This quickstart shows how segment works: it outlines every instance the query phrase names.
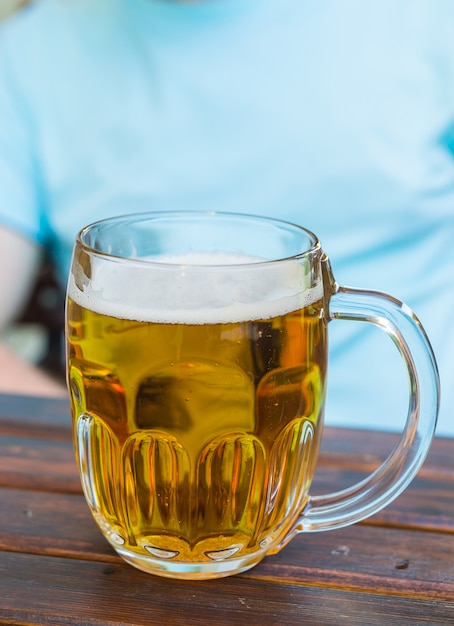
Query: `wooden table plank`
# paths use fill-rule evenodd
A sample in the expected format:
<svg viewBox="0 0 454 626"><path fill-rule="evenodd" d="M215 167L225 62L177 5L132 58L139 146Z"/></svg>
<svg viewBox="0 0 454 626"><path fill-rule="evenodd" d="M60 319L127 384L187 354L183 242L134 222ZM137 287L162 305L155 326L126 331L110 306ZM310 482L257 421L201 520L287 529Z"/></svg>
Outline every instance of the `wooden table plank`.
<svg viewBox="0 0 454 626"><path fill-rule="evenodd" d="M68 399L38 398L30 396L21 396L9 394L0 394L0 433L13 432L26 432L30 435L39 436L44 436L50 439L61 438L67 439L71 432L71 419Z"/></svg>
<svg viewBox="0 0 454 626"><path fill-rule="evenodd" d="M71 440L69 436L64 440L51 440L0 434L0 486L52 491L80 494L81 488ZM431 529L438 527L442 532L454 531L454 477L443 471L440 476L435 470L418 475L404 493L383 511L369 520L369 523L378 523L393 526L403 525L412 528ZM363 471L346 469L339 463L339 467L326 466L322 456L311 493L324 493L350 485L359 480L364 475Z"/></svg>
<svg viewBox="0 0 454 626"><path fill-rule="evenodd" d="M73 494L51 493L35 491L0 488L0 550L6 550L75 558L113 562L118 562L120 559L104 538L93 519L83 496Z"/></svg>
<svg viewBox="0 0 454 626"><path fill-rule="evenodd" d="M433 471L430 475L418 474L404 492L395 500L384 509L367 520L366 523L393 526L399 526L417 529L438 529L442 532L454 532L454 477L448 479L443 475L439 476ZM350 470L327 468L321 463L318 469L317 476L311 490L314 495L326 493L334 489L340 489L355 483L363 476L363 472L355 472Z"/></svg>
<svg viewBox="0 0 454 626"><path fill-rule="evenodd" d="M71 437L67 437L63 440L50 440L39 438L32 438L28 434L23 436L6 434L0 434L0 485L13 486L20 488L33 488L41 490L81 493L81 487Z"/></svg>
<svg viewBox="0 0 454 626"><path fill-rule="evenodd" d="M53 439L59 435L66 440L70 439L71 425L69 402L65 399L39 398L6 394L0 394L0 434L10 432ZM365 471L377 466L391 451L398 439L398 435L387 432L327 427L324 432L321 449L321 461L324 466L336 469L340 467L361 468ZM454 475L454 439L436 437L425 463L420 471L421 475L432 473Z"/></svg>
<svg viewBox="0 0 454 626"><path fill-rule="evenodd" d="M0 623L15 624L247 624L252 620L262 624L357 625L454 624L454 440L437 438L421 471L408 489L383 511L360 524L331 532L299 535L284 550L241 575L215 581L197 582L169 580L147 575L124 563L102 537L82 496L72 444L68 402L64 401L0 395ZM321 493L348 486L378 465L390 452L397 437L386 433L326 428L313 492Z"/></svg>
<svg viewBox="0 0 454 626"><path fill-rule="evenodd" d="M279 626L296 624L366 626L386 625L399 626L412 624L438 626L454 623L454 602L398 597L333 589L328 590L302 582L295 584L274 580L269 582L236 576L212 581L196 582L161 579L143 573L122 563L111 564L17 554L4 552L0 564L0 586L2 593L0 616L2 623L41 624L103 624L107 626L115 624L181 624L188 625L245 624L254 623Z"/></svg>
<svg viewBox="0 0 454 626"><path fill-rule="evenodd" d="M279 554L269 558L245 576L271 581L281 579L296 583L303 581L314 583L322 579L327 586L365 591L372 586L376 591L402 595L409 594L416 597L454 600L454 544L450 535L417 531L402 533L400 529L362 524L326 533L308 533L298 536ZM0 549L27 553L112 562L120 561L103 537L94 522L82 496L55 493L49 494L22 490L0 489Z"/></svg>

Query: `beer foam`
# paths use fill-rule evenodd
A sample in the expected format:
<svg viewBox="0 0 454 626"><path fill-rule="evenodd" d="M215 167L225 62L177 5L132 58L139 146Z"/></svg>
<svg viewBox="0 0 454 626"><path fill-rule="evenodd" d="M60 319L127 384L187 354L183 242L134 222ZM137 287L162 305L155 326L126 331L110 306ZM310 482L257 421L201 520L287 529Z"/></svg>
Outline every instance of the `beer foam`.
<svg viewBox="0 0 454 626"><path fill-rule="evenodd" d="M261 259L234 254L220 253L191 253L183 255L165 255L127 262L109 258L92 257L91 279L79 281L71 273L68 286L68 296L81 306L101 314L130 320L163 323L200 324L240 322L277 317L309 305L322 298L323 290L321 279L314 284L309 261L286 260L277 262L265 262Z"/></svg>

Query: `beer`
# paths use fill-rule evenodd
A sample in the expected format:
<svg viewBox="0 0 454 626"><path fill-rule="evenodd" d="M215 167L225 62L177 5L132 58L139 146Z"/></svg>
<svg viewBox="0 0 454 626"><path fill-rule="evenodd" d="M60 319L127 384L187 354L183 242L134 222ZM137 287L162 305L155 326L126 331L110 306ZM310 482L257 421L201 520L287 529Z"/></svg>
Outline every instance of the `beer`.
<svg viewBox="0 0 454 626"><path fill-rule="evenodd" d="M214 280L199 281L197 268L192 282L186 279L192 268L180 269L181 284L166 281L152 287L137 274L112 272L110 288L96 289L96 267L92 266L89 289L75 275L70 278L67 308L68 376L73 415L75 443L84 491L95 519L113 546L126 560L146 570L150 561L165 574L167 564L172 563L172 576L189 572L206 578L222 562L232 561L231 570L238 571L239 560L249 567L280 544L304 506L315 465L322 426L326 370L326 326L321 289L302 286L295 293L295 274L286 282L281 274L263 290L263 300L258 302L254 264L245 285L230 267ZM144 263L143 278L151 273ZM165 303L168 291L175 295ZM102 284L110 282L102 274Z"/></svg>

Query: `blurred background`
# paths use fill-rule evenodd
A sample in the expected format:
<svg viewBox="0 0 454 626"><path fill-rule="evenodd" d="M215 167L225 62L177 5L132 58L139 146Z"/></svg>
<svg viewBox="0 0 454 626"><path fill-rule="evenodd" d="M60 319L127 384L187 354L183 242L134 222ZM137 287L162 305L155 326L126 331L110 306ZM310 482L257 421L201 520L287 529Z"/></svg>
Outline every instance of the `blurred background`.
<svg viewBox="0 0 454 626"><path fill-rule="evenodd" d="M0 20L7 16L17 8L27 3L27 0L0 0Z"/></svg>
<svg viewBox="0 0 454 626"><path fill-rule="evenodd" d="M62 296L50 265L45 259L38 275L38 279L34 290L20 320L7 331L4 340L8 346L30 361L41 366L50 373L60 378L63 349L62 333L63 319L63 305ZM16 10L28 4L31 0L0 0L0 21L8 17Z"/></svg>

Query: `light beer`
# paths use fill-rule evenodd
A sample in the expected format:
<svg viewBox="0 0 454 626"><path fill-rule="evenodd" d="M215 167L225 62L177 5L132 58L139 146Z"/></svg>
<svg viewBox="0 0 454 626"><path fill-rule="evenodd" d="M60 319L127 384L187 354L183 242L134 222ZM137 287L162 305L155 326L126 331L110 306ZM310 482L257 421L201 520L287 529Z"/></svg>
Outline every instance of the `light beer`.
<svg viewBox="0 0 454 626"><path fill-rule="evenodd" d="M74 276L70 279L67 310L68 376L73 413L75 444L85 494L94 516L109 541L126 560L145 570L150 557L165 571L167 562L172 562L173 571L189 571L184 564L213 563L245 559L249 567L278 546L304 506L315 466L323 418L327 353L325 317L320 289L308 288L294 296L294 276L289 287L275 276L261 301L257 301L255 279L241 286L228 268L223 279L187 286L187 270L181 269L183 289L167 282L151 285L131 275L112 273L111 290L116 302L111 301L109 289L98 290L91 284L87 293ZM163 302L168 291L177 292L175 301ZM223 290L223 303L216 302L216 289ZM127 294L137 288L137 300ZM199 307L190 301L195 292Z"/></svg>

